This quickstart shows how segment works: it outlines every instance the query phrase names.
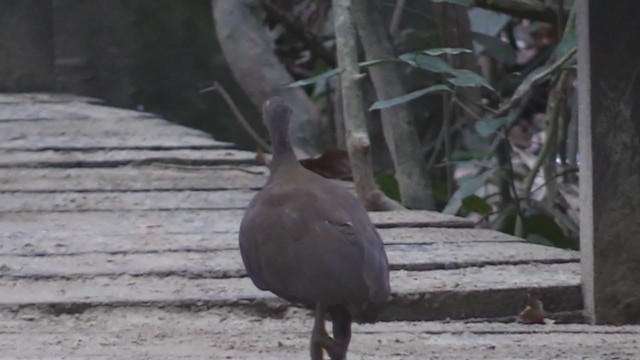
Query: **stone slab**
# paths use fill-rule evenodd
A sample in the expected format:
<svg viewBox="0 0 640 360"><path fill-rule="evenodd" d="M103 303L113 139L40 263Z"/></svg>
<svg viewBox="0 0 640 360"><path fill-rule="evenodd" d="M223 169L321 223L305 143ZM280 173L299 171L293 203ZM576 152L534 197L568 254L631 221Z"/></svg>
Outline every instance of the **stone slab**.
<svg viewBox="0 0 640 360"><path fill-rule="evenodd" d="M244 210L186 210L113 212L107 211L67 212L25 213L0 213L0 237L8 237L18 233L34 236L45 233L52 234L102 234L106 235L127 234L187 234L229 232L238 232ZM416 227L450 227L457 224L462 227L467 225L467 221L453 216L427 211L400 211L396 212L371 212L370 216L376 226L385 228L392 227L402 227L409 223Z"/></svg>
<svg viewBox="0 0 640 360"><path fill-rule="evenodd" d="M143 252L107 253L100 250L90 253L77 254L28 256L0 255L0 277L19 278L74 278L125 275L142 275L165 276L174 274L192 278L221 278L246 276L239 249L211 251L207 250L196 250L191 247L177 247L169 251L148 250ZM521 242L501 243L462 243L451 242L447 243L416 245L408 245L390 244L385 246L391 270L402 270L421 271L497 265L543 263L546 264L579 262L579 252ZM215 236L210 239L211 244L216 241Z"/></svg>
<svg viewBox="0 0 640 360"><path fill-rule="evenodd" d="M206 167L153 164L149 166L129 166L114 168L85 168L63 169L58 168L44 169L0 169L0 192L25 192L104 191L197 190L248 189L258 189L264 185L268 170L264 167L248 166L228 166Z"/></svg>
<svg viewBox="0 0 640 360"><path fill-rule="evenodd" d="M175 148L229 148L231 144L213 140L209 135L201 131L180 126L159 118L131 117L121 118L78 118L42 119L35 121L0 121L0 149L9 150L37 150L50 149L54 150L128 148L152 148L156 149ZM0 115L5 106L0 104Z"/></svg>
<svg viewBox="0 0 640 360"><path fill-rule="evenodd" d="M370 212L370 216L379 228L396 227L437 227L460 228L470 228L474 226L474 222L468 219L432 211L414 210L398 210L394 211Z"/></svg>
<svg viewBox="0 0 640 360"><path fill-rule="evenodd" d="M0 93L0 104L6 104L25 103L29 104L38 103L58 103L81 102L96 104L100 104L104 102L100 99L70 94L54 93L42 93L35 92L31 93Z"/></svg>
<svg viewBox="0 0 640 360"><path fill-rule="evenodd" d="M48 232L37 234L22 232L15 232L0 241L0 255L38 256L95 253L99 252L109 254L156 252L169 251L210 251L238 249L238 232L220 233L212 233L206 232L198 234L165 233L153 234L119 234L83 233L79 234L55 233ZM463 245L469 243L494 243L498 244L515 242L520 243L524 240L489 229L410 228L387 228L378 231L386 244L423 245L438 245L446 243L454 243Z"/></svg>
<svg viewBox="0 0 640 360"><path fill-rule="evenodd" d="M77 102L54 102L48 103L42 102L34 103L30 102L18 103L0 103L0 122L22 120L27 121L47 119L106 119L129 118L152 118L157 119L158 116L150 113L98 105L81 101Z"/></svg>
<svg viewBox="0 0 640 360"><path fill-rule="evenodd" d="M60 192L48 193L16 192L0 194L0 212L37 212L54 211L58 212L75 211L105 210L114 211L200 209L244 209L256 192L248 189L240 189L236 190L202 191L177 190L173 191L129 192Z"/></svg>
<svg viewBox="0 0 640 360"><path fill-rule="evenodd" d="M392 298L389 305L381 315L383 319L393 320L404 319L416 320L500 316L511 316L518 313L529 290L533 287L549 311L562 311L577 310L581 308L579 263L563 264L539 264L490 266L445 270L421 271L395 271L391 272ZM135 276L123 275L115 277L101 277L70 279L22 279L18 281L0 277L0 293L6 294L0 299L0 308L13 308L33 305L52 309L56 307L83 308L102 306L129 306L133 305L186 307L195 306L246 306L258 308L288 306L272 293L258 290L248 278L215 279L211 278L191 278L180 276Z"/></svg>
<svg viewBox="0 0 640 360"><path fill-rule="evenodd" d="M201 166L232 165L254 164L256 155L252 152L228 149L164 149L160 150L130 149L114 149L110 150L80 151L79 150L15 151L0 152L0 167L9 168L38 168L51 167L74 168L88 167L92 168L109 167L119 167L133 164L140 165L156 163Z"/></svg>
<svg viewBox="0 0 640 360"><path fill-rule="evenodd" d="M244 310L225 308L218 308L196 312L182 310L145 308L97 308L74 314L62 313L56 316L28 309L0 315L3 329L0 333L0 352L7 358L18 359L174 359L179 360L238 359L295 360L308 358L308 342L313 319L308 311L292 308L274 317L264 317ZM532 325L488 323L467 324L456 322L387 322L354 326L348 359L384 360L429 359L453 360L524 359L632 359L640 358L640 327L625 326L620 327L591 326L582 324Z"/></svg>

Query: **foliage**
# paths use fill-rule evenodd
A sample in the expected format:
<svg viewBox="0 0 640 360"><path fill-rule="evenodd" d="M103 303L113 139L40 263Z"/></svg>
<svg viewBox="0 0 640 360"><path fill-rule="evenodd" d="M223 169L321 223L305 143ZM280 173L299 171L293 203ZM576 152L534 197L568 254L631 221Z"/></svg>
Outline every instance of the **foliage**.
<svg viewBox="0 0 640 360"><path fill-rule="evenodd" d="M392 59L379 59L361 62L361 69L395 63L413 78L423 79L421 85L398 97L374 101L369 107L370 111L385 109L410 102L416 103L425 98L442 97L441 133L431 151L434 159L441 158L440 162L430 162L432 172L443 166L449 169L453 187L441 181L433 180L433 194L445 200L442 212L472 217L480 224L523 237L532 242L575 249L578 229L576 214L578 210L570 208L570 194L561 190L561 186L576 187L576 179L562 173L578 166L568 160L576 156L566 153L567 138L572 126L570 98L575 72L576 37L574 8L562 30L553 25L525 21L487 10L474 13L474 20L481 23L484 17L492 26L472 28L471 36L475 46L471 49L443 45L404 53ZM454 66L456 57L469 55L487 58L491 68L480 71ZM340 73L340 69L330 69L311 77L294 82L288 86L303 86L321 83ZM381 189L394 198L400 196L392 175L386 173L377 177ZM517 5L530 11L541 8L541 1L519 0ZM467 0L432 0L471 8L476 2ZM480 101L465 96L469 87L481 93ZM526 39L530 46L520 46ZM557 18L564 18L566 14L557 14Z"/></svg>

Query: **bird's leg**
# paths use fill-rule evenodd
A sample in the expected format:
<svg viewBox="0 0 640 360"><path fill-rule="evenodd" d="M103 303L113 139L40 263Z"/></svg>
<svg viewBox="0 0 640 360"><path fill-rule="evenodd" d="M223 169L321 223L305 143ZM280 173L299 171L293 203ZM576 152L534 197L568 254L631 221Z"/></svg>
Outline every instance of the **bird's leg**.
<svg viewBox="0 0 640 360"><path fill-rule="evenodd" d="M316 305L314 324L311 337L310 350L311 360L322 360L323 356L323 349L327 351L331 359L340 359L339 357L335 357L340 353L340 348L332 338L327 334L325 326L325 318L326 308L320 304Z"/></svg>
<svg viewBox="0 0 640 360"><path fill-rule="evenodd" d="M351 316L346 308L342 306L336 306L331 313L333 329L333 334L334 340L338 346L339 349L337 358L331 357L332 360L341 360L346 359L346 356L351 337L351 325L352 321Z"/></svg>

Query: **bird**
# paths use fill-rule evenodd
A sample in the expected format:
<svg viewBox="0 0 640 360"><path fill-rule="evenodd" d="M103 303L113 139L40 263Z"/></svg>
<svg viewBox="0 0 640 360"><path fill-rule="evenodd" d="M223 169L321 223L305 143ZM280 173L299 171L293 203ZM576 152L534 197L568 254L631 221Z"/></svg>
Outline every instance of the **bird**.
<svg viewBox="0 0 640 360"><path fill-rule="evenodd" d="M263 103L262 116L269 133L273 152L269 175L265 185L252 199L245 209L239 231L239 247L246 272L257 288L271 292L288 301L314 309L314 319L309 348L311 360L321 360L325 350L331 360L345 360L351 337L352 322L373 322L390 298L389 265L383 242L364 207L355 195L342 186L304 168L296 158L289 138L288 129L292 111L282 97L272 97ZM326 316L331 317L333 338L328 334L325 325Z"/></svg>

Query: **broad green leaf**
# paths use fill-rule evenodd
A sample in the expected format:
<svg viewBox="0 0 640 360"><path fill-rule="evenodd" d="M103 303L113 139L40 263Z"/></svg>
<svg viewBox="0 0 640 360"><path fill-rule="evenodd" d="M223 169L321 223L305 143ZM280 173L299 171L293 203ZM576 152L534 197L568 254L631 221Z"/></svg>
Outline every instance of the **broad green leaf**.
<svg viewBox="0 0 640 360"><path fill-rule="evenodd" d="M401 60L393 58L389 58L391 59L378 59L370 60L362 62L359 63L359 66L364 68L376 65L390 63L402 62Z"/></svg>
<svg viewBox="0 0 640 360"><path fill-rule="evenodd" d="M485 137L490 135L496 132L498 128L499 128L507 123L509 119L507 115L506 117L492 118L484 118L480 120L475 123L475 129L479 135Z"/></svg>
<svg viewBox="0 0 640 360"><path fill-rule="evenodd" d="M536 21L532 21L529 25L529 26L525 28L526 32L531 35L532 35L543 27L547 25L545 22Z"/></svg>
<svg viewBox="0 0 640 360"><path fill-rule="evenodd" d="M383 109L395 106L413 100L417 98L425 95L431 93L443 91L453 92L448 86L442 84L438 84L397 97L391 99L383 100L376 101L369 109L370 111L374 110Z"/></svg>
<svg viewBox="0 0 640 360"><path fill-rule="evenodd" d="M494 90L485 78L476 73L466 69L452 69L455 70L450 73L455 76L446 80L455 86L462 87L484 87L490 90L494 91Z"/></svg>
<svg viewBox="0 0 640 360"><path fill-rule="evenodd" d="M432 0L432 2L437 3L446 3L463 6L465 7L469 7L473 4L473 0Z"/></svg>
<svg viewBox="0 0 640 360"><path fill-rule="evenodd" d="M315 76L305 79L299 80L287 85L286 88L296 87L310 85L328 79L341 73L343 71L337 68L329 70ZM398 62L402 62L402 60L391 58L393 59L378 59L365 61L359 63L359 66L364 68L376 65L388 63Z"/></svg>
<svg viewBox="0 0 640 360"><path fill-rule="evenodd" d="M576 47L577 43L577 38L575 34L568 34L568 35L564 37L560 43L556 46L555 53L555 58L557 59L562 57L568 53L572 48Z"/></svg>
<svg viewBox="0 0 640 360"><path fill-rule="evenodd" d="M418 55L414 58L415 66L432 72L439 73L452 73L456 70L450 66L447 62L440 58L432 56L426 55Z"/></svg>
<svg viewBox="0 0 640 360"><path fill-rule="evenodd" d="M472 34L474 42L475 41L484 47L485 52L490 56L496 60L507 65L511 65L515 64L517 55L515 50L508 43L504 42L497 37L475 32Z"/></svg>
<svg viewBox="0 0 640 360"><path fill-rule="evenodd" d="M389 173L384 173L375 177L376 182L380 187L381 190L390 198L399 202L401 201L401 196L398 183L394 175Z"/></svg>
<svg viewBox="0 0 640 360"><path fill-rule="evenodd" d="M516 206L516 202L512 202L504 206L498 215L494 219L490 221L489 228L505 233L514 235L515 229L515 223L518 211L518 206Z"/></svg>
<svg viewBox="0 0 640 360"><path fill-rule="evenodd" d="M549 246L555 246L553 242L543 236L536 234L528 234L526 237L527 242L529 242L535 244Z"/></svg>
<svg viewBox="0 0 640 360"><path fill-rule="evenodd" d="M417 66L415 60L418 55L417 53L406 53L399 56L398 59L410 65L415 67Z"/></svg>
<svg viewBox="0 0 640 360"><path fill-rule="evenodd" d="M512 99L516 99L519 98L529 91L533 85L537 83L544 78L546 71L552 66L549 64L540 67L529 73L519 86L516 89L513 95L512 94Z"/></svg>
<svg viewBox="0 0 640 360"><path fill-rule="evenodd" d="M575 248L575 245L564 233L553 217L545 213L537 213L537 214L526 216L524 219L524 230L528 237L534 234L547 239L557 247L568 248Z"/></svg>
<svg viewBox="0 0 640 360"><path fill-rule="evenodd" d="M413 66L436 73L446 73L454 76L454 78L446 79L452 84L456 86L465 87L473 86L474 87L485 87L493 91L493 89L489 83L481 76L469 70L463 69L455 69L448 64L445 60L435 56L409 53L401 55L400 59L408 63Z"/></svg>
<svg viewBox="0 0 640 360"><path fill-rule="evenodd" d="M475 177L465 180L455 192L442 212L446 214L456 214L460 208L464 199L469 196L473 195L479 188L485 184L488 178L492 175L493 171L487 171Z"/></svg>
<svg viewBox="0 0 640 360"><path fill-rule="evenodd" d="M437 56L445 54L454 55L462 53L472 53L472 50L464 48L432 48L434 49L430 49L422 51L421 53L427 55L433 56Z"/></svg>
<svg viewBox="0 0 640 360"><path fill-rule="evenodd" d="M460 162L464 161L481 160L487 158L492 158L497 154L494 152L473 152L469 151L455 150L451 156L451 161L455 161Z"/></svg>
<svg viewBox="0 0 640 360"><path fill-rule="evenodd" d="M464 148L471 152L476 153L482 153L487 151L491 144L488 138L481 137L474 129L468 127L461 130L462 139L462 144Z"/></svg>
<svg viewBox="0 0 640 360"><path fill-rule="evenodd" d="M492 206L484 199L474 194L463 199L462 204L463 209L469 212L477 213L482 215L486 215L490 214L493 210Z"/></svg>
<svg viewBox="0 0 640 360"><path fill-rule="evenodd" d="M286 84L286 88L298 87L312 84L328 79L342 72L342 69L332 69L317 75L309 78L296 81L287 85Z"/></svg>
<svg viewBox="0 0 640 360"><path fill-rule="evenodd" d="M472 31L492 36L498 35L503 28L508 24L511 19L509 15L504 14L480 8L476 7L469 9L468 14Z"/></svg>

